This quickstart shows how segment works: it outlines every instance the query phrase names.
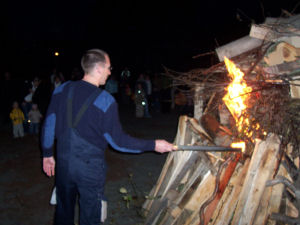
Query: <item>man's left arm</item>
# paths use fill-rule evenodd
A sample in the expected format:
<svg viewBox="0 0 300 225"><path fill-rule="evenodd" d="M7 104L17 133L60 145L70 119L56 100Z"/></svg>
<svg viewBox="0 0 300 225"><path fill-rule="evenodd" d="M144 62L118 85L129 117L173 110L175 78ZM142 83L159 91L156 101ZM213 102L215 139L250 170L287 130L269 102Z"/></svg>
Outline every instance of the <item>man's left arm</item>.
<svg viewBox="0 0 300 225"><path fill-rule="evenodd" d="M112 147L117 150L122 152L135 153L140 153L146 151L153 151L155 148L155 141L153 140L147 140L133 137L124 132L120 123L117 105L114 101L108 108L106 112L105 113L105 117L103 125L104 131L104 136L105 138Z"/></svg>
<svg viewBox="0 0 300 225"><path fill-rule="evenodd" d="M160 153L169 152L175 150L173 145L165 140L147 140L133 137L123 132L123 130L119 120L119 116L116 103L113 103L107 112L106 118L104 122L107 132L104 133L104 136L109 143L112 147L119 151L133 153L140 153L146 151L155 151Z"/></svg>

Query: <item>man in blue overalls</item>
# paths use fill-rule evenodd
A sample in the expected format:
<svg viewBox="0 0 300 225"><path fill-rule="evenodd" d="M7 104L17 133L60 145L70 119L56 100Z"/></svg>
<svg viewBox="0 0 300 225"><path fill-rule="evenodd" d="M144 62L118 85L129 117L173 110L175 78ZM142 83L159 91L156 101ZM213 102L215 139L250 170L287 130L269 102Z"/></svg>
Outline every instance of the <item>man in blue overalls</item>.
<svg viewBox="0 0 300 225"><path fill-rule="evenodd" d="M161 153L174 150L174 146L170 143L164 140L146 140L134 138L123 132L119 119L117 105L114 98L107 92L99 88L99 85L104 85L111 72L111 66L108 54L101 50L97 49L91 49L84 54L81 61L81 65L85 73L83 79L79 81L70 81L63 84L54 90L52 97L43 126L41 138L43 153L43 170L49 176L53 176L56 168L56 183L57 205L55 219L55 224L74 225L74 208L77 195L79 195L80 213L80 225L99 225L101 221L101 213L106 171L106 165L104 157L104 151L109 143L115 149L123 152L138 153L154 150ZM53 147L55 138L57 142L56 163L53 154Z"/></svg>

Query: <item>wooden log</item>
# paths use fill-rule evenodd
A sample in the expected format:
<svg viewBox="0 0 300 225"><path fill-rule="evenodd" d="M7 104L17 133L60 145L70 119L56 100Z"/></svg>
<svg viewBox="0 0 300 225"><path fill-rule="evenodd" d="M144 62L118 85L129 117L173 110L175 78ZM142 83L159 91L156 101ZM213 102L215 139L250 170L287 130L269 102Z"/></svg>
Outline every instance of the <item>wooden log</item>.
<svg viewBox="0 0 300 225"><path fill-rule="evenodd" d="M216 177L212 175L210 171L208 171L194 193L190 198L185 207L185 210L188 211L192 212L191 215L186 218L178 218L184 221L184 225L188 225L192 223L192 221L197 220L199 220L199 211L201 206L212 194L214 190L215 184L215 179Z"/></svg>
<svg viewBox="0 0 300 225"><path fill-rule="evenodd" d="M230 161L221 176L220 181L218 185L218 189L214 198L210 204L206 207L204 217L204 223L202 224L208 224L208 223L212 216L223 194L231 177L235 170L239 159L240 158L240 154L236 154L233 160Z"/></svg>
<svg viewBox="0 0 300 225"><path fill-rule="evenodd" d="M231 58L242 54L243 53L247 52L260 46L263 42L262 40L248 36L246 36L241 38L227 44L216 49L216 52L218 56L220 62L223 62L224 60L224 56L228 57L226 58Z"/></svg>
<svg viewBox="0 0 300 225"><path fill-rule="evenodd" d="M163 212L167 214L162 218L161 216L159 219L155 218L156 223L147 223L145 224L168 225L177 225L190 224L186 221L190 221L193 219L190 217L195 217L200 207L199 204L203 203L210 195L213 190L212 189L215 181L215 177L208 171L197 185L193 190L192 194L188 194L188 198L184 202L184 207L180 204L176 205L171 203L170 210ZM161 215L164 213L157 212Z"/></svg>
<svg viewBox="0 0 300 225"><path fill-rule="evenodd" d="M188 120L192 126L192 128L197 134L213 143L213 139L212 138L206 131L198 121L194 118L188 118Z"/></svg>
<svg viewBox="0 0 300 225"><path fill-rule="evenodd" d="M298 80L296 81L291 81L290 84L290 89L291 97L295 99L300 99L300 81Z"/></svg>
<svg viewBox="0 0 300 225"><path fill-rule="evenodd" d="M239 198L246 174L248 170L250 160L246 158L244 165L240 164L238 164L234 173L221 198L218 205L213 214L209 222L207 223L210 225L217 225L230 224L233 214Z"/></svg>
<svg viewBox="0 0 300 225"><path fill-rule="evenodd" d="M182 220L188 215L191 215L192 211L191 209L186 209L186 205L195 194L195 190L196 191L193 187L197 187L202 181L202 179L207 173L210 169L210 167L206 165L209 164L210 159L207 157L203 157L204 153L198 152L200 153L198 154L203 156L198 158L200 158L200 161L193 166L190 167L192 173L186 183L182 183L182 189L178 195L174 200L172 203L172 205L166 213L162 223L161 224L169 225L172 224L182 224ZM219 164L216 160L215 165Z"/></svg>
<svg viewBox="0 0 300 225"><path fill-rule="evenodd" d="M299 209L297 209L293 203L288 199L286 199L286 216L288 216L293 218L297 218L300 219L298 218L299 214Z"/></svg>
<svg viewBox="0 0 300 225"><path fill-rule="evenodd" d="M278 184L270 188L272 188L271 196L269 200L267 209L267 213L265 217L269 218L269 216L273 213L279 213L279 211L282 199L282 195L284 190L284 184ZM287 171L281 163L278 173L279 177L280 176L288 177L289 176ZM268 219L267 224L270 225L276 225L276 221L274 220ZM255 224L259 225L261 224L259 220L261 219L257 218L254 220L256 220Z"/></svg>
<svg viewBox="0 0 300 225"><path fill-rule="evenodd" d="M148 198L143 205L143 208L146 216L149 212L155 210L153 209L159 207L160 202L155 200L157 200L157 198L161 198L164 193L165 195L165 189L170 181L171 178L173 173L174 168L173 167L176 162L175 157L176 153L181 153L179 152L171 152L173 153L169 153L161 173L156 184L152 189L150 193ZM187 124L186 122L188 117L186 116L181 116L179 119L176 137L174 142L178 145L181 144L185 144L186 135L187 133ZM153 203L155 203L154 205L153 207Z"/></svg>
<svg viewBox="0 0 300 225"><path fill-rule="evenodd" d="M295 28L300 28L300 15L299 14L285 18L281 17L275 17L277 18L271 17L267 17L264 23L270 25L274 26L275 25L282 24L286 25L288 24L294 27Z"/></svg>
<svg viewBox="0 0 300 225"><path fill-rule="evenodd" d="M233 217L232 224L246 225L253 224L255 217L265 186L266 182L272 177L275 172L275 168L278 161L278 156L280 141L277 135L273 134L270 134L265 141L261 141L257 140L253 154L250 163L249 167L241 193L240 198L238 203Z"/></svg>
<svg viewBox="0 0 300 225"><path fill-rule="evenodd" d="M173 161L172 166L169 171L168 176L164 179L159 192L157 193L163 197L168 191L169 187L171 186L173 182L184 166L187 161L192 157L193 152L185 151L179 151L177 152L170 152L173 156ZM179 120L178 130L177 133L175 143L177 145L185 145L192 142L192 135L188 128L187 123L188 117L186 116L181 116Z"/></svg>
<svg viewBox="0 0 300 225"><path fill-rule="evenodd" d="M178 184L183 177L187 175L188 165L197 159L197 152L187 151L170 152L168 158L166 165L165 164L161 174L157 183L151 192L151 198L144 203L144 207L145 213L147 216L146 224L151 224L161 218L161 215L171 203L173 199L178 193L174 192L174 186L178 185ZM179 121L175 143L177 145L185 145L192 142L192 134L187 125L188 116L180 116ZM170 196L169 191L173 192L171 198Z"/></svg>
<svg viewBox="0 0 300 225"><path fill-rule="evenodd" d="M285 42L280 42L282 43L277 44L275 50L264 57L264 61L270 66L275 66L273 65L281 64L285 62L290 62L295 61L299 58L300 54L300 48L297 48Z"/></svg>
<svg viewBox="0 0 300 225"><path fill-rule="evenodd" d="M199 94L203 91L204 87L199 85L198 86L197 85L195 89L194 100L194 118L198 120L198 122L201 117L202 117L203 113L203 106L204 104L203 97Z"/></svg>
<svg viewBox="0 0 300 225"><path fill-rule="evenodd" d="M199 157L200 160L193 166L192 165L188 165L188 169L189 167L191 171L191 176L189 177L185 183L181 183L178 187L182 187L178 190L178 194L171 203L170 206L166 212L164 217L162 220L161 225L180 224L178 220L179 216L183 213L184 214L191 210L184 210L187 202L191 197L194 193L195 190L194 190L193 186L198 186L202 179L209 170L210 169L206 166L207 162L206 163L202 163L204 160ZM171 187L172 190L175 187ZM174 182L172 186L173 186L175 182Z"/></svg>
<svg viewBox="0 0 300 225"><path fill-rule="evenodd" d="M281 63L283 64L278 64L273 66L265 67L264 66L263 71L269 74L277 74L275 75L284 74L288 74L299 69L300 65L300 60L296 60L296 61Z"/></svg>
<svg viewBox="0 0 300 225"><path fill-rule="evenodd" d="M297 34L300 34L300 24L299 19L300 19L299 15L298 15L287 18L274 18L268 17L263 24L253 24L251 27L250 34L248 34L252 37L268 41L278 41L278 39L282 40L286 40L291 36L297 36Z"/></svg>
<svg viewBox="0 0 300 225"><path fill-rule="evenodd" d="M157 182L150 192L147 199L144 203L142 207L142 208L144 212L145 216L147 216L148 212L150 209L154 200L159 197L157 194L159 190L166 175L171 167L170 166L173 160L174 155L173 154L169 154L164 165L160 175Z"/></svg>
<svg viewBox="0 0 300 225"><path fill-rule="evenodd" d="M279 36L275 33L272 31L271 27L265 25L261 25L253 24L251 27L249 35L251 37L263 40L272 41L278 38Z"/></svg>

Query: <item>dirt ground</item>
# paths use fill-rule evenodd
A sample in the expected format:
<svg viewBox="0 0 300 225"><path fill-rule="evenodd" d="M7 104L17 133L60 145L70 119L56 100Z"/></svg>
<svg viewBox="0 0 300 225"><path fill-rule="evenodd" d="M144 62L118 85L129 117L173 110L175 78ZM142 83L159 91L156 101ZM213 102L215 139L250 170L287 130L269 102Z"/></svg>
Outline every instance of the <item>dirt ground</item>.
<svg viewBox="0 0 300 225"><path fill-rule="evenodd" d="M54 183L54 178L49 178L42 172L41 155L38 137L27 135L21 139L13 139L10 126L2 126L0 132L0 209L0 225L52 225L55 210L55 206L50 205L49 203ZM118 152L109 148L106 152L106 158L108 165L108 172L105 192L108 202L108 217L104 225L130 225L143 224L144 219L140 214L141 206L145 200L145 197L156 182L166 158L168 154L159 154L154 152L139 154L126 154ZM152 113L152 118L135 118L133 108L120 109L120 115L122 124L125 131L133 136L147 139L156 138L161 138L173 142L176 134L179 113L175 111L160 113ZM121 194L118 190L122 187L126 188L132 200L127 203L122 197L126 194Z"/></svg>

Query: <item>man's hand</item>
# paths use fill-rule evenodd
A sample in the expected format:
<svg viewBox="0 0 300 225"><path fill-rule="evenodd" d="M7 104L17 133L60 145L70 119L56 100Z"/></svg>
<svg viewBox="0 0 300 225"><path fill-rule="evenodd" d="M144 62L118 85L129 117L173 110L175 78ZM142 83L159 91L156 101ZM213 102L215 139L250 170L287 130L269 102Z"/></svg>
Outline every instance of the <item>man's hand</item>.
<svg viewBox="0 0 300 225"><path fill-rule="evenodd" d="M49 177L54 176L55 172L55 161L53 157L44 157L43 160L43 170Z"/></svg>
<svg viewBox="0 0 300 225"><path fill-rule="evenodd" d="M176 150L175 146L172 144L164 140L155 140L155 151L161 153L169 152L175 150Z"/></svg>

